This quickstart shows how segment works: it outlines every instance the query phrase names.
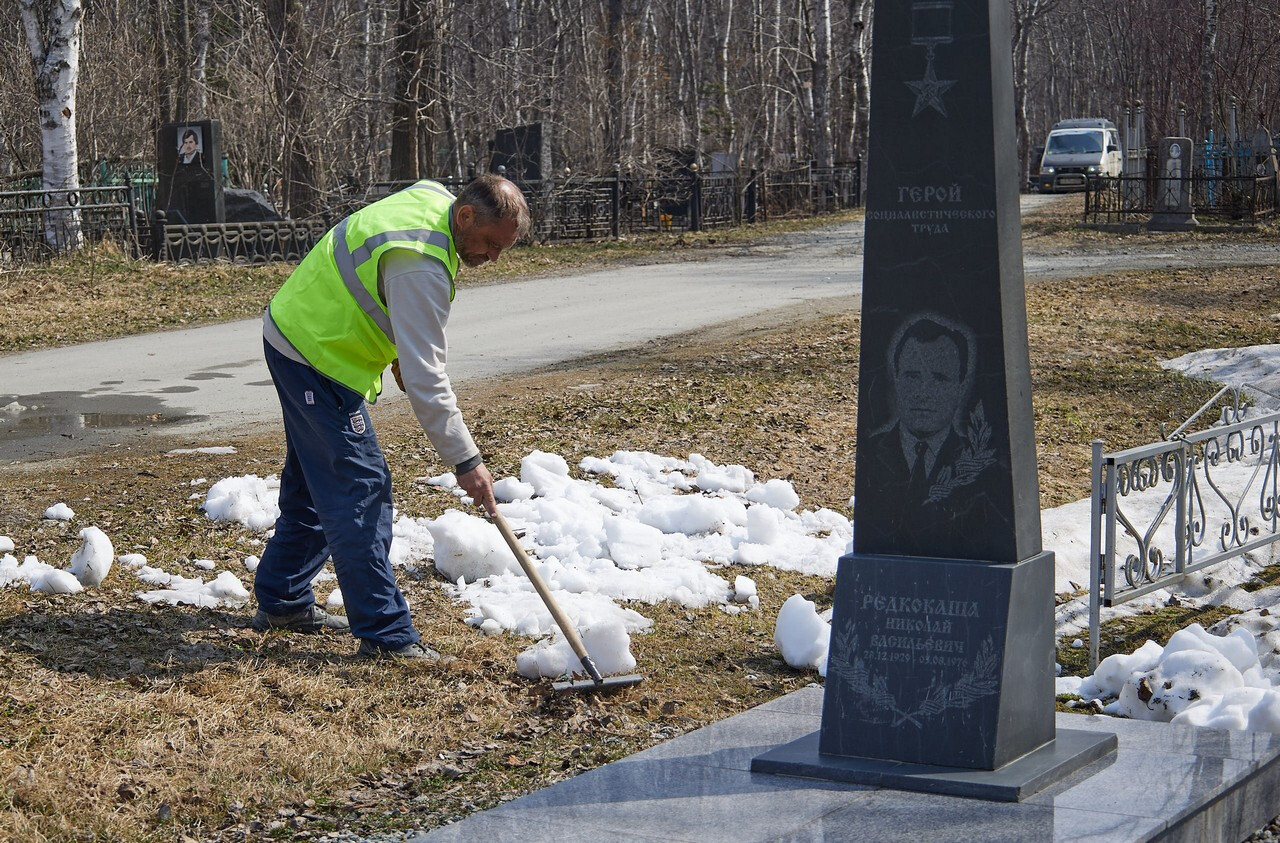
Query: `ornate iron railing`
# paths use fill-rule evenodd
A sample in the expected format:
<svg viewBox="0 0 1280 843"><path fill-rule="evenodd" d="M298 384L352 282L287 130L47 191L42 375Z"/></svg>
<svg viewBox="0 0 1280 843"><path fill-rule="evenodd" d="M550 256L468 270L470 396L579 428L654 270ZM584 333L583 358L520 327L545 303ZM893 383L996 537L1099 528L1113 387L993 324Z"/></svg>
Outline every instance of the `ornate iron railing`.
<svg viewBox="0 0 1280 843"><path fill-rule="evenodd" d="M1096 666L1099 654L1101 610L1177 584L1194 572L1280 540L1280 412L1252 413L1237 388L1226 387L1163 441L1108 454L1099 440L1093 443L1092 474L1090 620L1090 666ZM1215 425L1199 432L1185 432L1197 419L1226 400Z"/></svg>
<svg viewBox="0 0 1280 843"><path fill-rule="evenodd" d="M138 230L133 189L127 186L85 187L74 190L45 190L0 192L0 263L13 263L42 260L88 243L114 240L132 255L137 252Z"/></svg>
<svg viewBox="0 0 1280 843"><path fill-rule="evenodd" d="M764 219L815 215L861 206L861 163L855 162L851 165L824 169L808 166L785 170L770 170L760 174L760 214Z"/></svg>
<svg viewBox="0 0 1280 843"><path fill-rule="evenodd" d="M156 259L186 264L215 260L227 261L239 264L258 264L276 261L299 261L324 235L329 227L324 220L289 221L188 225L157 225L153 244Z"/></svg>

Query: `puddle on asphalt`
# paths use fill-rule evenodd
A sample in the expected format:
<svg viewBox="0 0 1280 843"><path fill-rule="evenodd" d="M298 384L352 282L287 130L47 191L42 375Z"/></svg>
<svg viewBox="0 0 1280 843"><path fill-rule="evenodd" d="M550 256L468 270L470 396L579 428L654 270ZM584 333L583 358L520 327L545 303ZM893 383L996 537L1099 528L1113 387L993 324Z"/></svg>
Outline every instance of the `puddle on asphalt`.
<svg viewBox="0 0 1280 843"><path fill-rule="evenodd" d="M234 375L222 372L210 371L200 372L191 374L185 377L185 380L207 380L223 378L232 378Z"/></svg>
<svg viewBox="0 0 1280 843"><path fill-rule="evenodd" d="M75 439L89 431L167 426L192 421L198 418L165 406L159 398L136 395L101 395L76 392L51 392L32 395L0 395L0 444L52 435Z"/></svg>

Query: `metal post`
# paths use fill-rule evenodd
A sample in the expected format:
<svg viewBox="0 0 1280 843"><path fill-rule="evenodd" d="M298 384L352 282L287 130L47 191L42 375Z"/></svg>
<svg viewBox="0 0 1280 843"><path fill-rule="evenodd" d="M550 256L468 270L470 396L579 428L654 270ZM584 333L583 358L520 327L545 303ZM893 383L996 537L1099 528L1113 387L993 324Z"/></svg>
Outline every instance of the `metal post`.
<svg viewBox="0 0 1280 843"><path fill-rule="evenodd" d="M128 210L130 235L132 239L132 253L134 258L141 258L137 220L138 214L135 204L135 193L129 173L126 169L124 177Z"/></svg>
<svg viewBox="0 0 1280 843"><path fill-rule="evenodd" d="M697 163L690 164L689 170L691 177L691 194L689 210L689 230L694 233L702 230L702 185Z"/></svg>
<svg viewBox="0 0 1280 843"><path fill-rule="evenodd" d="M165 250L164 238L165 238L166 213L161 210L156 210L153 214L151 252L152 250L152 259L157 262L161 260Z"/></svg>
<svg viewBox="0 0 1280 843"><path fill-rule="evenodd" d="M621 169L620 165L615 164L613 168L613 177L611 185L610 197L611 201L611 235L614 240L619 239L620 229L620 213L621 199L620 195L621 191L620 187Z"/></svg>
<svg viewBox="0 0 1280 843"><path fill-rule="evenodd" d="M1175 517L1175 572L1180 575L1184 573L1186 566L1190 560L1190 539L1187 529L1187 522L1189 506L1190 473L1196 469L1193 449L1184 442L1178 456L1174 493L1176 494Z"/></svg>
<svg viewBox="0 0 1280 843"><path fill-rule="evenodd" d="M757 218L761 221L767 221L768 217L767 168L760 171L757 182Z"/></svg>
<svg viewBox="0 0 1280 843"><path fill-rule="evenodd" d="M1102 456L1103 442L1095 439L1092 443L1091 476L1090 581L1089 622L1089 669L1092 673L1098 665L1100 646L1100 612L1102 573L1102 555L1101 538L1103 501L1102 470Z"/></svg>

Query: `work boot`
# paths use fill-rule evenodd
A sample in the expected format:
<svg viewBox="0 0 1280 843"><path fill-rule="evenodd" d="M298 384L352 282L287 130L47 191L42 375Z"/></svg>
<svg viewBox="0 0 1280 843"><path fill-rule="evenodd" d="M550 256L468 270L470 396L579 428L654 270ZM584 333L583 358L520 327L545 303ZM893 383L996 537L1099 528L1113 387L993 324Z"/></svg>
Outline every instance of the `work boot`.
<svg viewBox="0 0 1280 843"><path fill-rule="evenodd" d="M399 648L392 649L379 646L369 639L363 639L357 652L358 657L370 659L399 659L410 660L439 661L443 658L440 653L431 648L419 643L411 643Z"/></svg>
<svg viewBox="0 0 1280 843"><path fill-rule="evenodd" d="M326 629L337 630L349 630L349 620L344 616L331 614L314 604L305 609L291 614L272 615L259 608L252 621L252 628L263 632L274 629L282 629L296 632L311 633L320 632Z"/></svg>

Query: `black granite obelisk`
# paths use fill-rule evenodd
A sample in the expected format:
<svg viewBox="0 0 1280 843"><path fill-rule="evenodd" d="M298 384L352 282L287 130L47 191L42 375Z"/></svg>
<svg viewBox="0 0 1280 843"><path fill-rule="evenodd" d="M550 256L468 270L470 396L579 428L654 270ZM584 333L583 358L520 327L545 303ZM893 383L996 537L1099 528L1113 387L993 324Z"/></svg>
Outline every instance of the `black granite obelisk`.
<svg viewBox="0 0 1280 843"><path fill-rule="evenodd" d="M853 553L839 560L821 732L755 758L753 769L1006 800L1020 799L1115 748L1115 736L1054 729L1053 554L1042 550L1024 296L1008 6L1006 0L892 0L875 5L863 292Z"/></svg>

